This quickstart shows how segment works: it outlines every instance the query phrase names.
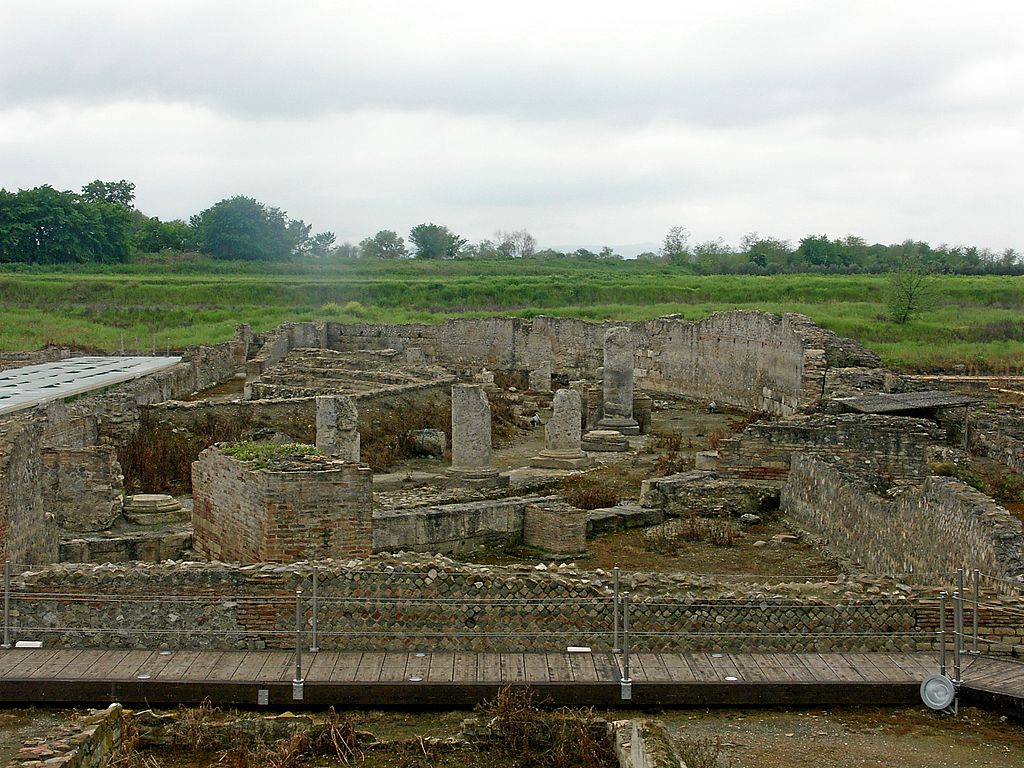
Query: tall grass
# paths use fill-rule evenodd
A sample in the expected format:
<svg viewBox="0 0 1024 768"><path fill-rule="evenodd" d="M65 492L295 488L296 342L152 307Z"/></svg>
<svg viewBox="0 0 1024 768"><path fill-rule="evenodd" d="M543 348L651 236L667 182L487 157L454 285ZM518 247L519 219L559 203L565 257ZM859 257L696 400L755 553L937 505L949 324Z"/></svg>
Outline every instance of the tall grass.
<svg viewBox="0 0 1024 768"><path fill-rule="evenodd" d="M322 319L344 322L440 322L449 317L473 317L497 314L531 317L540 314L599 320L642 320L673 313L695 321L723 309L755 309L778 313L800 312L842 335L853 337L879 352L889 365L933 368L958 364L1003 368L1024 365L1024 337L1013 330L1024 313L1024 277L944 276L935 279L942 301L934 310L907 324L897 325L885 319L887 278L883 275L694 276L684 268L648 262L577 262L562 260L431 262L359 261L322 264L260 264L186 261L181 263L0 268L0 349L26 350L51 342L108 350L165 349L224 340L237 322L247 322L262 332L282 322Z"/></svg>

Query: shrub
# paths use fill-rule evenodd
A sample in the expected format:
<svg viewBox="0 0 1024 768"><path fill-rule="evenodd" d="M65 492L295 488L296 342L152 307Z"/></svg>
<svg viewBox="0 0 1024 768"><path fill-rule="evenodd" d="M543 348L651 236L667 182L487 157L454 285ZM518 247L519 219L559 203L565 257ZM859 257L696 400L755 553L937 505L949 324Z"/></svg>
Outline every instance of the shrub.
<svg viewBox="0 0 1024 768"><path fill-rule="evenodd" d="M701 541L720 547L733 547L740 536L739 528L731 521L700 518L693 514L679 519L667 522L649 529L643 534L643 543L646 550L663 554L675 554L684 542L697 542Z"/></svg>
<svg viewBox="0 0 1024 768"><path fill-rule="evenodd" d="M610 466L591 471L585 474L569 475L560 482L560 494L566 498L569 504L582 509L588 510L614 506L624 499L638 497L640 481L621 468Z"/></svg>

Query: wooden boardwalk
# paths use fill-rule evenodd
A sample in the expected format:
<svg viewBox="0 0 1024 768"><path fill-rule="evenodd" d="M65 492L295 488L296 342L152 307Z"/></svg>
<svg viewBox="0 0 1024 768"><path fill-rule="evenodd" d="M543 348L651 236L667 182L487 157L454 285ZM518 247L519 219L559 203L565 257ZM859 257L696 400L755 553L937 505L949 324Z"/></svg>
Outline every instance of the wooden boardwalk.
<svg viewBox="0 0 1024 768"><path fill-rule="evenodd" d="M323 652L303 654L302 704L309 707L454 709L471 707L507 684L530 684L552 703L610 707L811 706L849 704L917 704L920 681L937 670L934 656L921 654L843 653L641 653L631 656L632 701L620 700L621 656L609 653ZM14 649L0 651L0 702L104 703L115 700L135 704L197 703L207 699L216 704L257 706L262 693L270 707L293 707L294 653L286 651L190 651ZM964 698L1015 706L1024 700L1024 664L981 657L964 657Z"/></svg>

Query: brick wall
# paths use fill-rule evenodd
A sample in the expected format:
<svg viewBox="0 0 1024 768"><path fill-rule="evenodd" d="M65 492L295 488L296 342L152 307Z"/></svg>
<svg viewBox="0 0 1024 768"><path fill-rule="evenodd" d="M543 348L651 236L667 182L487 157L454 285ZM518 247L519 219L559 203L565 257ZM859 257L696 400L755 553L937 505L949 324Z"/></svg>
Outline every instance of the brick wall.
<svg viewBox="0 0 1024 768"><path fill-rule="evenodd" d="M42 479L43 503L45 509L56 517L57 524L65 530L80 532L98 531L109 527L121 513L123 486L123 479L113 446L103 445L84 448L62 449L44 449L41 453L43 474Z"/></svg>
<svg viewBox="0 0 1024 768"><path fill-rule="evenodd" d="M554 555L570 556L586 552L587 514L585 510L562 504L543 503L526 505L523 524L523 542L526 546L535 548Z"/></svg>
<svg viewBox="0 0 1024 768"><path fill-rule="evenodd" d="M212 447L203 452L193 466L193 545L196 551L212 559L236 562L284 562L307 558L346 557L365 557L372 553L372 471L363 466L326 458L308 463L308 469L299 468L282 471L254 468L251 462L241 462Z"/></svg>
<svg viewBox="0 0 1024 768"><path fill-rule="evenodd" d="M43 469L41 455L42 428L40 422L30 416L17 416L0 420L0 556L17 563L28 564L52 563L58 559L58 531L52 515L46 514L43 502Z"/></svg>

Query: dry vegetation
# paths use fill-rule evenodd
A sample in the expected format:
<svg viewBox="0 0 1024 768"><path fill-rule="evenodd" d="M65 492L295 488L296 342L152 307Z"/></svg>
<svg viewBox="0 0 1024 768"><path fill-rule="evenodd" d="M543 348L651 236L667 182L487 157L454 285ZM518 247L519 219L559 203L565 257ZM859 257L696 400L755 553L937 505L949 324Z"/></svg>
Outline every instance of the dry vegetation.
<svg viewBox="0 0 1024 768"><path fill-rule="evenodd" d="M609 465L586 473L567 476L560 483L560 494L566 498L569 504L582 509L589 510L614 506L624 500L638 498L642 479L646 476L645 472L617 465Z"/></svg>
<svg viewBox="0 0 1024 768"><path fill-rule="evenodd" d="M692 514L679 519L670 521L646 530L643 535L643 543L646 550L663 554L676 554L684 542L705 542L718 547L733 547L742 534L735 523L729 520L702 518Z"/></svg>

